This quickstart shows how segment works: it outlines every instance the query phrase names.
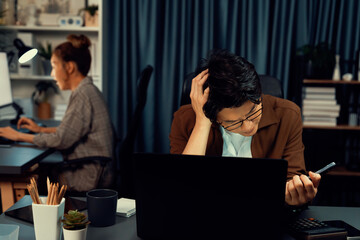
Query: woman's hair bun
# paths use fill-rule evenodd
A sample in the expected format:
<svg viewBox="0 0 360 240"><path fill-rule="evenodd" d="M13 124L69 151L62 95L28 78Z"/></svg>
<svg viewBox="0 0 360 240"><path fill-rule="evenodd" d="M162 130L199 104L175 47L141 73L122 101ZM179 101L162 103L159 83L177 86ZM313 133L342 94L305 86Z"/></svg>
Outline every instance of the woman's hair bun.
<svg viewBox="0 0 360 240"><path fill-rule="evenodd" d="M86 48L90 47L91 43L89 39L89 38L84 35L80 35L70 34L72 35L68 35L67 40L74 46L72 47L79 48Z"/></svg>

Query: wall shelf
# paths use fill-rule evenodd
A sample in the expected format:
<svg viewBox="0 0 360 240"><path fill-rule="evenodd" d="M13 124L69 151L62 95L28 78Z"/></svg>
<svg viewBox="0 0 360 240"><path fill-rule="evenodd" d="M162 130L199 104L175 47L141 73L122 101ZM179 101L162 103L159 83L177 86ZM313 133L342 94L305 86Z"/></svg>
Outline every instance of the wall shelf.
<svg viewBox="0 0 360 240"><path fill-rule="evenodd" d="M320 129L337 130L353 130L360 131L360 126L353 126L345 125L329 126L322 126L310 125L306 125L308 126L303 126L304 129Z"/></svg>
<svg viewBox="0 0 360 240"><path fill-rule="evenodd" d="M27 75L27 76L15 74L10 74L10 79L13 80L35 80L33 81L39 80L37 81L46 80L53 80L53 77L49 76L39 75Z"/></svg>
<svg viewBox="0 0 360 240"><path fill-rule="evenodd" d="M336 166L334 169L330 170L327 174L333 176L345 176L356 177L360 177L360 172L358 171L354 171L348 170L343 166Z"/></svg>
<svg viewBox="0 0 360 240"><path fill-rule="evenodd" d="M100 28L98 27L69 27L51 26L0 26L0 31L3 30L15 31L14 30L29 32L39 32L44 31L49 32L53 31L54 32L98 32Z"/></svg>
<svg viewBox="0 0 360 240"><path fill-rule="evenodd" d="M305 84L356 84L354 85L360 84L360 81L355 80L357 81L351 80L353 81L346 81L342 80L338 81L330 80L311 79L304 79L303 82Z"/></svg>
<svg viewBox="0 0 360 240"><path fill-rule="evenodd" d="M49 76L39 75L29 75L27 76L15 74L10 74L10 79L13 80L23 80L40 81L55 81L53 77ZM100 79L100 77L98 76L89 76L95 81L99 81Z"/></svg>

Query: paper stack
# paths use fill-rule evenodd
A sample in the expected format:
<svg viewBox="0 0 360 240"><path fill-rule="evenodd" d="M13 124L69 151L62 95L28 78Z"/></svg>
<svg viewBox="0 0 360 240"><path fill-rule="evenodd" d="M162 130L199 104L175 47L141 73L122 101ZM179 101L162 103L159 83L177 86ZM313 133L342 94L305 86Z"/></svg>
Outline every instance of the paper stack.
<svg viewBox="0 0 360 240"><path fill-rule="evenodd" d="M131 199L123 198L119 198L117 202L117 215L125 217L129 217L135 214L136 213L135 200Z"/></svg>
<svg viewBox="0 0 360 240"><path fill-rule="evenodd" d="M13 119L15 118L17 114L15 109L10 105L9 106L1 108L0 109L0 120L7 119Z"/></svg>
<svg viewBox="0 0 360 240"><path fill-rule="evenodd" d="M340 110L340 106L337 102L336 97L336 91L335 87L303 87L303 103L302 105L303 123L304 126L337 126L337 117L339 117Z"/></svg>
<svg viewBox="0 0 360 240"><path fill-rule="evenodd" d="M54 119L60 121L62 120L65 114L67 108L67 104L58 104L55 106L54 115Z"/></svg>

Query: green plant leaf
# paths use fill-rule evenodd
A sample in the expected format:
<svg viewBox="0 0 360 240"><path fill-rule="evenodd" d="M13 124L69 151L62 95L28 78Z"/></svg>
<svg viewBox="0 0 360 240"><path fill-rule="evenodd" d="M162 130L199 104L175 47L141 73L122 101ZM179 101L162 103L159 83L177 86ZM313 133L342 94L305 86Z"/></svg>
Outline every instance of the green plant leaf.
<svg viewBox="0 0 360 240"><path fill-rule="evenodd" d="M86 226L91 222L86 220L86 215L83 213L77 211L79 210L69 210L67 214L65 212L64 217L65 218L60 221L64 224L64 228L66 229L75 230L86 228Z"/></svg>

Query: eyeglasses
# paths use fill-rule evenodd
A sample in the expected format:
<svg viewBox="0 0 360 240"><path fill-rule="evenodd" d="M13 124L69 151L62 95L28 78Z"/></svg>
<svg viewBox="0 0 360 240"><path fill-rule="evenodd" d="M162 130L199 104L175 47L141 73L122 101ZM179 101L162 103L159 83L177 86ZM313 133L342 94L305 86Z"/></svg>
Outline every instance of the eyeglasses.
<svg viewBox="0 0 360 240"><path fill-rule="evenodd" d="M257 118L262 115L262 113L263 107L262 107L256 111L252 114L246 118L242 120L240 120L228 126L224 126L221 122L220 124L223 128L229 131L231 131L235 130L243 126L244 121L253 121Z"/></svg>

